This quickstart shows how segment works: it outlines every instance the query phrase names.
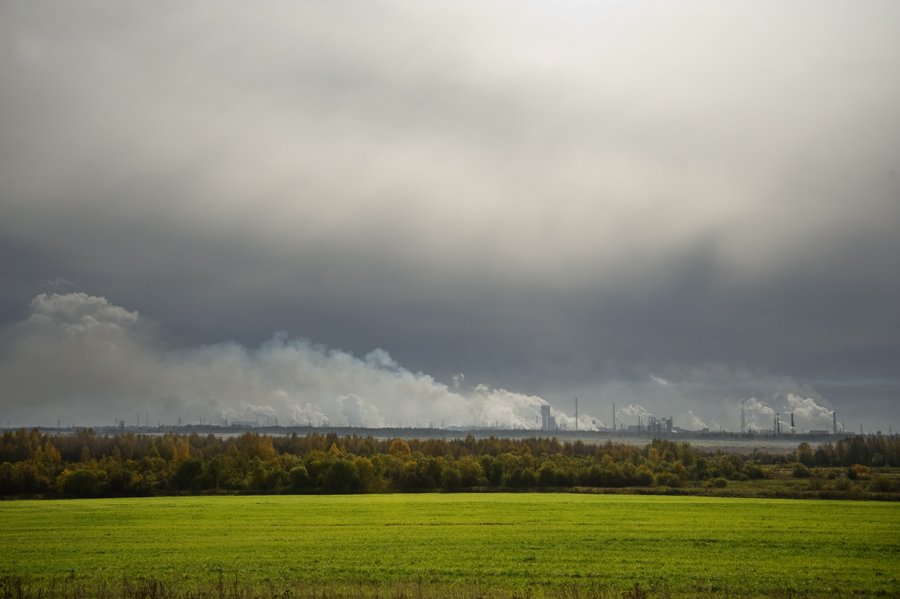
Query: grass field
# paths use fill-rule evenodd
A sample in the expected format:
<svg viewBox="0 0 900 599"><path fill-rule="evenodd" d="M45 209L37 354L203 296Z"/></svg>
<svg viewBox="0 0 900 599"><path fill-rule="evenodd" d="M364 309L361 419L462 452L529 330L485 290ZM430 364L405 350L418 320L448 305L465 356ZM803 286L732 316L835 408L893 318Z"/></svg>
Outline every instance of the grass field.
<svg viewBox="0 0 900 599"><path fill-rule="evenodd" d="M87 589L87 594L102 594L98 589L138 588L148 580L179 596L200 590L211 596L399 595L614 596L621 594L675 596L713 593L735 595L900 595L900 505L895 503L678 497L596 496L568 494L397 494L393 495L192 497L53 501L0 501L0 590L14 597L16 588L35 596L39 590Z"/></svg>

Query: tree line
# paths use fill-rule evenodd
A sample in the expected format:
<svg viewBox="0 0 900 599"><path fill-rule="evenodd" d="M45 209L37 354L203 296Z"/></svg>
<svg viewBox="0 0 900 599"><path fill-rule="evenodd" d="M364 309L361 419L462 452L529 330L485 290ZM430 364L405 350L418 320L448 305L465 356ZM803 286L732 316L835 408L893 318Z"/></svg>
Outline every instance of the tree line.
<svg viewBox="0 0 900 599"><path fill-rule="evenodd" d="M498 490L645 487L678 487L701 481L719 482L765 478L768 464L789 463L815 467L866 465L885 467L900 465L900 440L896 437L850 437L814 448L802 443L793 456L755 452L749 456L697 450L687 443L656 439L642 447L618 443L588 444L580 441L562 442L555 438L506 439L502 438L426 439L377 439L370 436L323 434L272 436L249 432L235 437L169 433L161 435L130 434L100 435L89 429L70 435L52 435L33 430L6 431L0 440L0 496L88 497L223 492L308 493L348 493L410 491Z"/></svg>

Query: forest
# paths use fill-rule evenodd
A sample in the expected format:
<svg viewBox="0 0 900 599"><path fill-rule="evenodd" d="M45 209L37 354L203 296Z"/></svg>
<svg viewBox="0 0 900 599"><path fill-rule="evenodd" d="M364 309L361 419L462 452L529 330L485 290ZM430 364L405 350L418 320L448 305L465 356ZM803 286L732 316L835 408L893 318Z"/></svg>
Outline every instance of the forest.
<svg viewBox="0 0 900 599"><path fill-rule="evenodd" d="M896 436L850 436L814 447L802 442L793 453L768 453L756 450L750 455L699 450L684 442L656 439L642 447L620 443L562 442L555 438L504 439L468 437L454 440L378 439L368 436L324 434L273 436L249 432L233 437L176 433L100 435L88 428L71 435L48 435L32 428L5 432L0 439L0 497L115 497L178 494L251 493L307 493L311 494L456 491L576 490L590 492L629 490L633 492L898 499L900 462L900 439Z"/></svg>

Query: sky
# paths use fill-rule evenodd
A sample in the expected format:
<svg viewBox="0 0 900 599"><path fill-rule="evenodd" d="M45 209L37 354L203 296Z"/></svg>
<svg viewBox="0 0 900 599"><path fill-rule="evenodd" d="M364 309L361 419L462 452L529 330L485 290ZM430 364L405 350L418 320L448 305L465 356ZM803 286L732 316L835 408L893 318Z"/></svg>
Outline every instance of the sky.
<svg viewBox="0 0 900 599"><path fill-rule="evenodd" d="M579 399L579 428L611 426L614 402L620 426L654 415L684 427L738 430L742 404L750 425L771 428L775 413L795 413L798 430L830 429L832 409L848 430L898 430L900 412L900 3L889 1L464 0L427 2L397 0L156 2L3 0L0 14L0 425L129 423L218 422L277 418L280 424L538 427L540 405L550 403L561 425L573 427L574 397Z"/></svg>

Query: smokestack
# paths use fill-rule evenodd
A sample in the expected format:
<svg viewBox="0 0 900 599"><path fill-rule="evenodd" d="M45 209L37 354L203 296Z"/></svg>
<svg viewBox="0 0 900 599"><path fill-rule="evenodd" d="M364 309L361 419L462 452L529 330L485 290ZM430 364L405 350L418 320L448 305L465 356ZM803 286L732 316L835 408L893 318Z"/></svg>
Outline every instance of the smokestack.
<svg viewBox="0 0 900 599"><path fill-rule="evenodd" d="M833 419L833 434L837 436L837 430L836 415L836 411L832 411Z"/></svg>
<svg viewBox="0 0 900 599"><path fill-rule="evenodd" d="M740 432L743 434L745 431L746 424L745 411L745 401L747 400L741 399L741 425Z"/></svg>
<svg viewBox="0 0 900 599"><path fill-rule="evenodd" d="M795 428L794 414L795 413L791 412L791 433L793 433Z"/></svg>
<svg viewBox="0 0 900 599"><path fill-rule="evenodd" d="M614 433L616 430L616 412L615 405L614 401L612 405L613 410L613 414L612 427Z"/></svg>
<svg viewBox="0 0 900 599"><path fill-rule="evenodd" d="M579 398L575 397L575 430L578 431L578 399Z"/></svg>

